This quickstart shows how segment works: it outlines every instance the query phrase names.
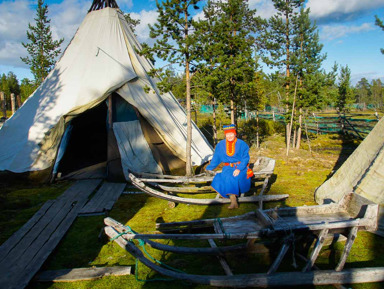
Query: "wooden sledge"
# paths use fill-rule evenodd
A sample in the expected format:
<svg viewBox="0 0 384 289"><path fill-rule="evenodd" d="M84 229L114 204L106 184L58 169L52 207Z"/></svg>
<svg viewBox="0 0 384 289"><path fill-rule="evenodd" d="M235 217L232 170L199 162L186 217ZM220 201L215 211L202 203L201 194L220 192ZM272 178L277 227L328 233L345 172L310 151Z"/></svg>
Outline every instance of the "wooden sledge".
<svg viewBox="0 0 384 289"><path fill-rule="evenodd" d="M154 183L161 183L184 184L204 184L208 183L212 181L214 176L203 173L189 177L185 176L163 175L148 173L142 173L130 172L132 173L143 182ZM265 157L258 157L254 164L249 164L254 173L254 179L263 179L270 178L274 171L275 164L275 160L271 158ZM191 192L191 190L184 190L185 193ZM176 192L181 192L180 190Z"/></svg>
<svg viewBox="0 0 384 289"><path fill-rule="evenodd" d="M129 177L133 185L142 191L152 196L167 200L172 203L169 203L170 207L174 207L176 203L180 203L200 205L230 204L230 200L226 198L217 198L208 199L186 198L177 196L177 195L165 192L155 189L155 187L145 183L140 179L136 178L133 174L129 174ZM287 194L280 195L264 195L242 196L238 198L238 202L242 203L247 202L254 202L275 201L284 199L290 196Z"/></svg>
<svg viewBox="0 0 384 289"><path fill-rule="evenodd" d="M130 174L129 176L132 184L141 190L153 196L161 198L169 201L169 206L174 207L178 203L182 203L202 205L225 204L230 203L230 199L219 198L218 194L216 198L206 199L186 198L177 196L177 193L181 193L185 194L192 193L216 193L209 184L213 179L214 176L209 176L204 173L190 177L182 176L160 175L145 173L141 173L139 174ZM263 201L272 201L281 200L287 198L288 194L278 195L269 195L265 196L264 193L268 185L269 180L273 173L275 165L275 160L267 157L259 157L255 163L250 166L253 170L254 176L252 179L253 183L253 187L260 185L261 187L259 194L247 196L242 194L238 200L240 202L259 202L259 207L262 208ZM184 186L173 186L175 184L181 184ZM168 183L173 185L165 185L162 183Z"/></svg>
<svg viewBox="0 0 384 289"><path fill-rule="evenodd" d="M188 233L138 234L128 229L110 218L105 219L106 226L105 231L107 235L147 266L163 275L182 280L198 283L224 287L255 287L305 285L343 284L374 282L384 281L384 268L371 268L343 270L346 261L359 230L375 230L377 226L377 219L379 206L356 194L350 193L343 198L340 202L326 205L283 208L264 210L260 209L240 216L233 217L157 224L157 229L161 230L208 227L212 229L212 233L202 233L196 234ZM251 242L261 242L267 240L274 240L282 246L276 258L265 273L220 276L200 275L194 275L176 272L159 266L145 257L132 241L134 239L140 239L149 242L152 247L157 246L153 239L182 239L197 240L242 239ZM340 233L348 237L341 257L334 270L312 270L327 235ZM313 248L308 256L303 258L307 261L300 272L276 272L288 250L292 247L298 248L298 240L309 236L316 236ZM176 253L195 253L204 254L204 250L213 254L218 254L222 256L226 252L233 249L240 249L240 245L216 249L210 248L189 248L181 247L169 248L170 246L161 244L166 247L157 249L170 251Z"/></svg>

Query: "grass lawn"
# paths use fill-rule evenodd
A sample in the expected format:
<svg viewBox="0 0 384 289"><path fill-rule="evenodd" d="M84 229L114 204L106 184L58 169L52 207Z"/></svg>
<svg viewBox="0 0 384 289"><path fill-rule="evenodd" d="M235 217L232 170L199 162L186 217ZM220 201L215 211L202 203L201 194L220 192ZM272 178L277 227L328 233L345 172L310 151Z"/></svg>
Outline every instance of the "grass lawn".
<svg viewBox="0 0 384 289"><path fill-rule="evenodd" d="M282 202L265 203L265 207L315 205L314 192L346 158L358 144L352 140L344 140L336 136L321 136L311 141L311 153L306 142L300 151L291 150L287 158L282 137L276 135L263 140L260 149L251 148L251 162L261 155L276 159L275 173L268 194L289 194L289 198ZM42 270L50 270L96 266L111 266L128 265L135 266L135 258L105 237L98 238L103 226L103 216L78 217L55 251L44 265ZM110 213L110 217L130 226L136 231L143 233L154 233L156 222L170 222L238 215L256 209L258 204L241 204L239 210L229 210L226 205L210 206L203 206L180 204L170 209L167 202L144 194L124 194L119 199ZM3 242L36 212L47 199L56 199L71 183L59 183L59 184L25 188L21 185L13 187L2 187L0 194L1 201L0 220L0 241ZM138 267L138 276L106 277L99 280L68 283L43 283L31 282L28 288L61 288L65 289L92 288L208 288L209 286L191 284L179 281L154 281L163 278L140 263ZM189 273L198 274L224 274L217 257L206 257L191 255L180 255L156 250L146 246L148 253L155 258L171 266ZM360 232L357 238L347 261L346 268L357 267L384 266L384 244L383 239L367 232ZM277 251L273 251L270 255L265 253L254 253L228 254L227 259L234 274L266 272ZM321 269L334 268L343 250L343 243L324 247L316 263ZM293 271L293 261L303 267L303 262L292 258L289 252L279 270ZM355 284L347 288L383 288L384 284ZM197 245L189 241L163 241L167 244L176 244L186 246ZM218 246L233 243L228 241L218 241ZM201 241L197 246L208 246L208 241ZM335 288L332 286L319 286L316 288Z"/></svg>

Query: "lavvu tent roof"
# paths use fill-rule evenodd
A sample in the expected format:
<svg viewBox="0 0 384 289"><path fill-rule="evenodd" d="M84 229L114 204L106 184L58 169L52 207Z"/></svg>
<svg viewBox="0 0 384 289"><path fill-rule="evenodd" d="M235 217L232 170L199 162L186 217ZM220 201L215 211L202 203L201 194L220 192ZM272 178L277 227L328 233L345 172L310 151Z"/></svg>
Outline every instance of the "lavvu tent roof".
<svg viewBox="0 0 384 289"><path fill-rule="evenodd" d="M334 175L321 185L315 192L315 201L320 204L331 201L337 202L346 194L350 192L354 192L378 204L384 205L384 118L382 118L364 140L341 166ZM384 234L384 217L379 220L379 228L380 234ZM383 207L381 205L380 215L384 215Z"/></svg>
<svg viewBox="0 0 384 289"><path fill-rule="evenodd" d="M145 58L137 54L136 49L140 51L141 47L119 9L110 7L88 13L72 40L51 72L40 86L11 118L7 120L0 130L0 169L17 173L44 170L53 166L66 125L69 121L84 112L102 103L112 92L116 92L125 100L135 107L154 129L172 152L181 160L185 161L186 134L186 113L171 93L161 94L156 86L158 79L149 77L148 73L152 68L152 64ZM192 137L192 159L193 165L200 165L208 160L213 154L212 148L194 123Z"/></svg>

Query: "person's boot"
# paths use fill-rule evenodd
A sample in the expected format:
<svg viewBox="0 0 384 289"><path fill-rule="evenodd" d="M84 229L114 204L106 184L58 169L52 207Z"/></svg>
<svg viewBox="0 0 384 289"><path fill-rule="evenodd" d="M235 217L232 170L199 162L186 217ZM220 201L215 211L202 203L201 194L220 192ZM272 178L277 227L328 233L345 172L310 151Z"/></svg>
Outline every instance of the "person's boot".
<svg viewBox="0 0 384 289"><path fill-rule="evenodd" d="M227 208L230 209L234 209L238 208L238 205L236 195L232 194L229 195L229 196L231 203L229 207Z"/></svg>

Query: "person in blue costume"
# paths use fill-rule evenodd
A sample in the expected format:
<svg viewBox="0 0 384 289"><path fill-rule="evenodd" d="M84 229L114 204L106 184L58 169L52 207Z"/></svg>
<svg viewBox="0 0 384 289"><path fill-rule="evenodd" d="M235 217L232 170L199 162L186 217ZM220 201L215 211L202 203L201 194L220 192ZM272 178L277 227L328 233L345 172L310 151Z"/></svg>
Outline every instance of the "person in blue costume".
<svg viewBox="0 0 384 289"><path fill-rule="evenodd" d="M225 140L220 141L216 146L213 157L210 163L206 168L206 170L210 175L219 164L224 163L224 166L221 173L217 173L212 181L211 185L215 191L225 198L230 198L231 202L229 209L233 209L238 208L237 197L242 193L249 192L251 185L252 170L248 170L248 165L250 158L248 145L243 141L236 137L236 126L232 124L230 125L224 125L223 128L225 135Z"/></svg>

